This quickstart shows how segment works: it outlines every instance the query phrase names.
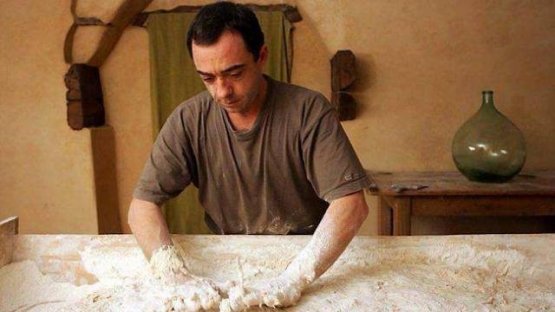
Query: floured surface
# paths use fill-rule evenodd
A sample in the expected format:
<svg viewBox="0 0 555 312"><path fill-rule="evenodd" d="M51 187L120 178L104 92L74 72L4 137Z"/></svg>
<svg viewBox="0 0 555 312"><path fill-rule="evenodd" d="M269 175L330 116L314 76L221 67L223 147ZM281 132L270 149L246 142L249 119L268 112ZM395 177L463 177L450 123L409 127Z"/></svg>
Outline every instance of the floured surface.
<svg viewBox="0 0 555 312"><path fill-rule="evenodd" d="M297 306L286 311L541 311L555 311L555 234L539 235L492 235L470 236L400 237L375 238L371 237L357 237L332 268L306 290ZM145 272L146 263L132 236L72 236L22 235L16 243L15 261L28 259L33 261L14 263L0 269L0 311L41 311L56 310L65 305L75 310L77 303L80 308L99 311L149 309L163 311L167 301L172 300L171 291L151 281ZM273 277L282 271L290 261L308 241L309 237L296 236L173 236L184 252L187 266L194 274L218 280L238 280L240 275L237 258L241 259L243 276L247 281ZM37 266L46 275L38 274Z"/></svg>

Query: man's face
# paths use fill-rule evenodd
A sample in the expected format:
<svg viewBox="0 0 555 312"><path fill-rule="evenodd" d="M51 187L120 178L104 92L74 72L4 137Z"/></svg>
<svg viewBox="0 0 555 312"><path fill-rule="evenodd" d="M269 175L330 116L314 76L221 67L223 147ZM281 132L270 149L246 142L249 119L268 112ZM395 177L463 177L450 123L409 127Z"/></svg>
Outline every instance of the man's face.
<svg viewBox="0 0 555 312"><path fill-rule="evenodd" d="M193 40L192 49L193 60L197 70L207 89L211 94L217 103L229 113L247 113L261 104L260 94L262 79L263 81L262 71L267 55L267 51L266 46L262 48L259 59L255 61L253 55L248 51L244 42L240 34L229 31L224 31L216 43L211 45L206 46L196 45Z"/></svg>

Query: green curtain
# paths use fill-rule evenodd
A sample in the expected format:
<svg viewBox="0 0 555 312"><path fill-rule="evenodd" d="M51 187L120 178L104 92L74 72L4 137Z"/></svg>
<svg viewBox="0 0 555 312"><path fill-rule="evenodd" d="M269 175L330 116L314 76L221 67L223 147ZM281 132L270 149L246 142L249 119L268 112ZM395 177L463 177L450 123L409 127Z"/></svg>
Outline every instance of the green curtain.
<svg viewBox="0 0 555 312"><path fill-rule="evenodd" d="M150 14L146 24L149 36L151 91L153 137L155 138L167 118L179 103L206 89L195 70L194 65L188 53L185 41L187 30L196 13L157 13ZM293 27L281 12L256 12L265 36L265 40L269 49L269 56L265 73L277 80L290 81L292 61L291 32ZM191 185L177 197L167 202L162 208L171 233L190 234L200 234L211 233L204 221L204 211L198 200L198 189Z"/></svg>

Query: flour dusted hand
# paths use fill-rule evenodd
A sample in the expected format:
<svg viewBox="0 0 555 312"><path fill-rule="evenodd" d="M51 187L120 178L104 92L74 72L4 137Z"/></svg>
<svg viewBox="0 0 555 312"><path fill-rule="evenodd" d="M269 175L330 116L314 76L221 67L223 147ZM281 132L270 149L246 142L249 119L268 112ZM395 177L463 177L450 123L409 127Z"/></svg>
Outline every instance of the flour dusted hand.
<svg viewBox="0 0 555 312"><path fill-rule="evenodd" d="M179 288L181 296L176 296L167 300L165 304L168 311L199 311L217 308L221 300L218 284L211 280L196 276L190 273L187 269L182 258L179 254L175 246L163 246L154 252L150 260L149 266L155 278L159 279L163 284L169 287L175 287Z"/></svg>
<svg viewBox="0 0 555 312"><path fill-rule="evenodd" d="M243 311L253 306L284 307L294 305L300 299L301 295L302 289L300 284L287 279L280 277L274 279L257 281L248 285L234 287L228 292L229 298L224 299L220 305L220 311Z"/></svg>
<svg viewBox="0 0 555 312"><path fill-rule="evenodd" d="M220 311L230 312L243 311L253 306L286 307L294 305L298 302L301 297L302 292L315 278L315 274L313 268L300 265L299 259L305 258L301 256L297 261L292 262L284 272L276 278L252 282L246 285L238 285L234 287L229 291L227 299L222 300L220 307Z"/></svg>

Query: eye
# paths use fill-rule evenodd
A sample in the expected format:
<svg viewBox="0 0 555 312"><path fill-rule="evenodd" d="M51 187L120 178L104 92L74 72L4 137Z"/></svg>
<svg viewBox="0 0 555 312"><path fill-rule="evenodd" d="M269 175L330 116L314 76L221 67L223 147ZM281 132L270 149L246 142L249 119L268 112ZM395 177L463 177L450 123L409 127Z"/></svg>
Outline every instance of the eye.
<svg viewBox="0 0 555 312"><path fill-rule="evenodd" d="M214 81L214 77L204 76L201 77L201 78L204 82L208 83L212 83Z"/></svg>
<svg viewBox="0 0 555 312"><path fill-rule="evenodd" d="M241 76L243 72L241 71L236 71L238 72L233 72L229 75L234 78L238 78L241 77Z"/></svg>

